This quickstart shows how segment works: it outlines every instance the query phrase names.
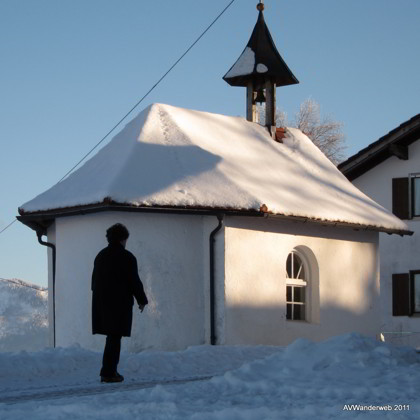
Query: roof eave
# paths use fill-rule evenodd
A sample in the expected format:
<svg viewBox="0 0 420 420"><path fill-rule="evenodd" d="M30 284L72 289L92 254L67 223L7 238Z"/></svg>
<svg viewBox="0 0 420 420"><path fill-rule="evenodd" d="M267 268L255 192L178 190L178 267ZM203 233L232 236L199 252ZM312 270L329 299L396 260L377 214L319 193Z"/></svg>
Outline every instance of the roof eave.
<svg viewBox="0 0 420 420"><path fill-rule="evenodd" d="M250 209L239 209L223 207L175 206L135 206L127 204L113 203L98 203L96 204L33 212L26 212L20 211L21 215L16 217L20 222L34 230L46 234L48 228L53 223L56 218L97 213L107 211L140 212L150 213L195 215L208 216L223 214L227 216L268 217L272 217L296 222L311 223L326 226L353 228L353 230L382 232L390 234L397 234L401 236L407 235L411 236L414 232L407 230L388 228L371 225L365 225L341 221L333 221L300 216L287 215L272 213L265 210L264 205L262 205L260 210Z"/></svg>
<svg viewBox="0 0 420 420"><path fill-rule="evenodd" d="M342 227L352 228L353 230L362 231L373 231L386 233L391 234L397 234L401 236L407 235L411 237L414 233L413 231L400 229L388 228L372 225L364 225L355 223L340 221L335 221L319 219L312 218L299 216L295 216L276 214L271 214L270 212L269 217L282 218L298 222L307 223L314 223L325 226Z"/></svg>
<svg viewBox="0 0 420 420"><path fill-rule="evenodd" d="M279 76L266 73L260 73L253 71L252 73L245 75L240 75L232 77L228 77L224 76L223 80L233 87L247 87L250 80L257 80L261 79L263 81L269 79L273 81L276 85L276 87L280 87L292 85L299 84L298 80L292 73Z"/></svg>
<svg viewBox="0 0 420 420"><path fill-rule="evenodd" d="M108 211L137 212L152 213L164 213L191 215L200 215L205 216L222 214L231 215L236 215L260 217L264 217L264 213L259 210L226 208L190 206L136 206L128 204L114 203L100 203L55 209L30 212L26 212L19 208L20 215L16 218L22 223L36 231L41 230L45 233L49 226L53 223L56 218L90 214Z"/></svg>
<svg viewBox="0 0 420 420"><path fill-rule="evenodd" d="M391 149L391 145L396 145L407 146L420 139L420 114L418 114L410 119L369 145L338 165L338 169L351 181L362 175L395 154Z"/></svg>

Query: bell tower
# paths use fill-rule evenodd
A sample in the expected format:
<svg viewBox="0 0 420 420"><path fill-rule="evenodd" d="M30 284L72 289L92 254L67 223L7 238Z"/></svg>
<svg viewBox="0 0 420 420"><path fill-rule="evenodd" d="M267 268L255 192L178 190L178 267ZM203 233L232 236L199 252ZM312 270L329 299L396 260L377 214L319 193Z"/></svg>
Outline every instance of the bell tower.
<svg viewBox="0 0 420 420"><path fill-rule="evenodd" d="M246 87L246 110L247 120L253 122L258 122L257 108L256 103L265 103L265 124L273 136L275 132L276 90L276 86L285 86L299 83L299 82L280 55L275 45L264 19L264 4L262 0L256 5L259 13L257 21L247 45L240 56L223 78L230 86L237 86Z"/></svg>

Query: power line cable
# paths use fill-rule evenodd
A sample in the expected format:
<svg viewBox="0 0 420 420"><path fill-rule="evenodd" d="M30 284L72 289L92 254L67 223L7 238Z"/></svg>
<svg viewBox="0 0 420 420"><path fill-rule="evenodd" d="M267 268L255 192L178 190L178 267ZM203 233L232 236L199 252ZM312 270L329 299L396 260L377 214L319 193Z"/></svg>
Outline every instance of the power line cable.
<svg viewBox="0 0 420 420"><path fill-rule="evenodd" d="M57 183L57 184L61 182L79 166L99 145L105 141L108 137L141 103L166 77L176 66L189 52L202 38L210 29L230 7L236 0L231 0L227 5L208 26L201 34L187 49L163 75L131 109L107 132L105 136L78 161ZM0 235L16 222L16 218L4 228L0 231Z"/></svg>
<svg viewBox="0 0 420 420"><path fill-rule="evenodd" d="M15 219L4 228L0 231L0 235L1 234L14 224L17 220L18 219Z"/></svg>

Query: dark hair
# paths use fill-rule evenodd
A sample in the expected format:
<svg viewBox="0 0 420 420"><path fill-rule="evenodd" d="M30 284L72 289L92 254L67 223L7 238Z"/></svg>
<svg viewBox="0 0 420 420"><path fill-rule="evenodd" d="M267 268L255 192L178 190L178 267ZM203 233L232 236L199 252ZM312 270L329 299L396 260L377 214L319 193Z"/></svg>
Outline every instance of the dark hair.
<svg viewBox="0 0 420 420"><path fill-rule="evenodd" d="M127 228L122 224L121 223L117 223L107 229L106 233L106 237L108 241L108 243L117 243L126 240L129 236L129 232Z"/></svg>

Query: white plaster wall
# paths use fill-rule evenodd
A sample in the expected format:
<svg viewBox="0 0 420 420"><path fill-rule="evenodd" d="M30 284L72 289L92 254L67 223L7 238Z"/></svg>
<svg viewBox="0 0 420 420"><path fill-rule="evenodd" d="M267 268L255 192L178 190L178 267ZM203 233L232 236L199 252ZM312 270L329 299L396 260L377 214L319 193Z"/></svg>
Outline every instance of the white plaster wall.
<svg viewBox="0 0 420 420"><path fill-rule="evenodd" d="M419 255L420 243L420 218L406 221L410 229L416 233L410 237L406 236L402 237L396 235L380 234L380 254L382 325L382 331L388 332L385 336L386 340L399 344L420 346L420 317L392 317L392 273L406 273L407 271L420 269L420 259ZM409 158L406 162L393 156L353 181L354 185L384 207L392 211L392 178L406 177L411 173L420 173L420 140L409 145Z"/></svg>
<svg viewBox="0 0 420 420"><path fill-rule="evenodd" d="M264 219L228 218L226 222L225 237L226 256L225 261L225 298L226 302L225 337L225 344L262 344L285 345L300 337L304 337L316 341L334 335L355 331L374 336L380 331L378 258L378 234L374 232L359 232L342 228L325 227L313 224L294 223L272 218ZM311 303L308 321L286 321L286 261L288 254L295 248L299 248L310 260Z"/></svg>
<svg viewBox="0 0 420 420"><path fill-rule="evenodd" d="M151 348L171 350L182 349L190 345L204 344L205 340L205 306L203 276L203 257L206 244L203 238L203 217L189 216L119 212L107 212L88 215L57 218L56 224L57 260L56 295L57 346L66 346L77 343L87 348L103 350L104 336L91 334L91 276L95 255L107 245L105 234L106 229L113 224L119 222L125 224L131 233L126 247L137 257L139 265L139 273L149 299L149 304L142 315L135 304L133 309L134 313L132 338L123 340L123 349L133 351Z"/></svg>

